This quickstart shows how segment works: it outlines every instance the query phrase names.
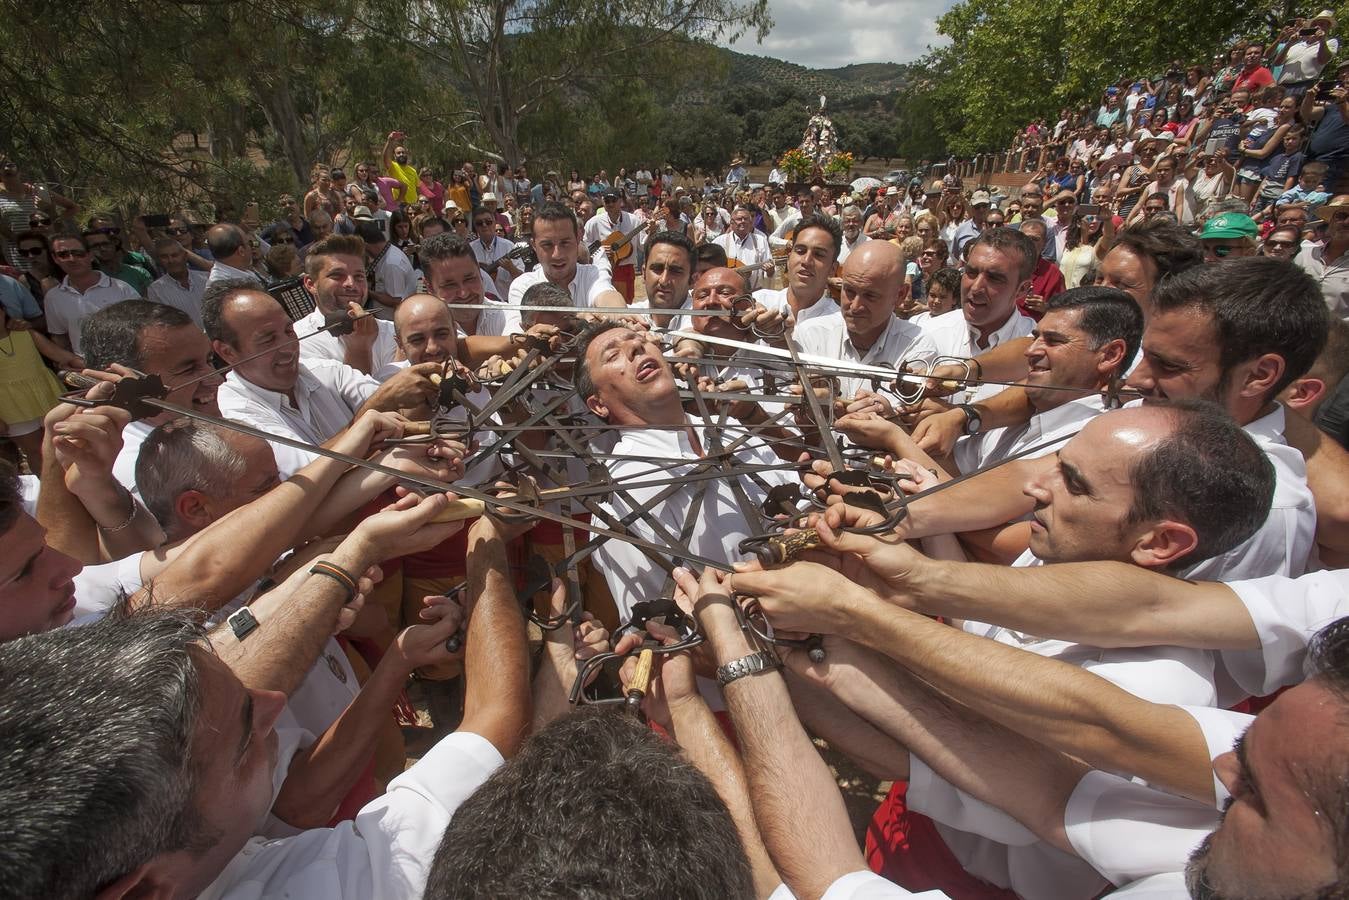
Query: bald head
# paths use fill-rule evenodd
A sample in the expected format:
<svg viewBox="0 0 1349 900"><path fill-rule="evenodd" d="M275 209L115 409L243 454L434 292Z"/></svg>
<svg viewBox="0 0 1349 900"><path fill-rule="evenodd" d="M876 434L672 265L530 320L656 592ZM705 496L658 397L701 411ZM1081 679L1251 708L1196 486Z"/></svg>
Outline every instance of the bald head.
<svg viewBox="0 0 1349 900"><path fill-rule="evenodd" d="M905 291L903 254L898 247L887 241L869 241L854 249L843 265L840 309L851 339L858 348L868 348L883 335L894 319L894 312Z"/></svg>
<svg viewBox="0 0 1349 900"><path fill-rule="evenodd" d="M207 245L214 259L237 268L244 268L250 257L247 235L239 226L225 223L214 226L207 231Z"/></svg>
<svg viewBox="0 0 1349 900"><path fill-rule="evenodd" d="M408 360L413 364L428 362L446 362L454 359L457 352L457 331L447 304L438 298L428 294L413 294L396 307L394 320L396 337Z"/></svg>

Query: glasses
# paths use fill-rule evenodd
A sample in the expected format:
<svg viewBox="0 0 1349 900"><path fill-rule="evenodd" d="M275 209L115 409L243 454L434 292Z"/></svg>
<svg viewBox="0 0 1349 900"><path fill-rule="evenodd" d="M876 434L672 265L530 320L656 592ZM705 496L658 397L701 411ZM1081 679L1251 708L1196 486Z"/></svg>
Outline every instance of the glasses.
<svg viewBox="0 0 1349 900"><path fill-rule="evenodd" d="M451 220L451 226L465 225L467 224L467 220L463 218L455 218Z"/></svg>
<svg viewBox="0 0 1349 900"><path fill-rule="evenodd" d="M120 235L121 231L121 228L116 226L106 226L94 230L94 233L96 233L114 236Z"/></svg>
<svg viewBox="0 0 1349 900"><path fill-rule="evenodd" d="M34 228L50 226L53 222L50 218L35 216L30 218L29 225Z"/></svg>
<svg viewBox="0 0 1349 900"><path fill-rule="evenodd" d="M1265 243L1266 247L1278 249L1290 249L1298 245L1294 241L1274 240L1266 240Z"/></svg>
<svg viewBox="0 0 1349 900"><path fill-rule="evenodd" d="M98 252L98 251L112 248L114 246L112 242L102 241L104 242L88 242L87 246L90 251Z"/></svg>
<svg viewBox="0 0 1349 900"><path fill-rule="evenodd" d="M75 259L84 258L89 254L85 249L68 249L53 252L53 256L58 259Z"/></svg>
<svg viewBox="0 0 1349 900"><path fill-rule="evenodd" d="M495 225L495 220L491 219L481 219L474 222L474 227L480 228L482 227Z"/></svg>
<svg viewBox="0 0 1349 900"><path fill-rule="evenodd" d="M1221 244L1219 245L1210 245L1208 248L1216 258L1222 259L1234 253L1239 252L1241 247L1234 245Z"/></svg>
<svg viewBox="0 0 1349 900"><path fill-rule="evenodd" d="M188 233L188 229L184 227L173 227L166 229L166 233L170 235L183 235Z"/></svg>
<svg viewBox="0 0 1349 900"><path fill-rule="evenodd" d="M32 246L25 248L22 247L18 249L19 254L23 256L36 258L41 256L46 252L44 248L40 246Z"/></svg>
<svg viewBox="0 0 1349 900"><path fill-rule="evenodd" d="M1055 201L1055 206L1060 206L1075 205L1077 200L1072 199L1064 199Z"/></svg>
<svg viewBox="0 0 1349 900"><path fill-rule="evenodd" d="M1331 221L1342 221L1349 218L1349 211L1343 210L1336 210L1331 213Z"/></svg>
<svg viewBox="0 0 1349 900"><path fill-rule="evenodd" d="M272 239L271 243L276 244L288 244L292 245L296 243L295 237L276 237Z"/></svg>

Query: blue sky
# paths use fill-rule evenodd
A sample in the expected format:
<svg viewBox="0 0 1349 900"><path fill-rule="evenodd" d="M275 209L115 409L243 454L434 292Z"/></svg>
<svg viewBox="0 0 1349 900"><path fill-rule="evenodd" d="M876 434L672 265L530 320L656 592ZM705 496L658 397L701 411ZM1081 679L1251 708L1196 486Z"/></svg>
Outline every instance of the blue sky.
<svg viewBox="0 0 1349 900"><path fill-rule="evenodd" d="M929 46L939 42L935 27L935 18L955 4L952 0L785 0L770 0L770 9L775 25L761 45L750 35L730 45L741 52L774 57L814 68L830 68L861 62L911 62L924 54Z"/></svg>

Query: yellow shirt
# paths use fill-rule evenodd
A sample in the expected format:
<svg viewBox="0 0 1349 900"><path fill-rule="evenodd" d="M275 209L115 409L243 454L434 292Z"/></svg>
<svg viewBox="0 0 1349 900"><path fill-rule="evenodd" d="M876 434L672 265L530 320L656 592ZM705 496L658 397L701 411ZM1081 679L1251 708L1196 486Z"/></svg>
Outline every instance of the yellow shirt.
<svg viewBox="0 0 1349 900"><path fill-rule="evenodd" d="M419 179L417 170L413 167L390 160L388 166L388 174L401 183L401 190L396 192L395 200L406 204L416 204L418 200Z"/></svg>

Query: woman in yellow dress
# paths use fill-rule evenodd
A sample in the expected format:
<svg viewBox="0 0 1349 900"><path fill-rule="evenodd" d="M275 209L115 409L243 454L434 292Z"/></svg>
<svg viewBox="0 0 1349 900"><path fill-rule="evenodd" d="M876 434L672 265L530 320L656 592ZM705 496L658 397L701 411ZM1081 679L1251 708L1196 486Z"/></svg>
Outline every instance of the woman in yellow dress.
<svg viewBox="0 0 1349 900"><path fill-rule="evenodd" d="M11 320L4 308L0 305L0 433L12 440L27 458L29 469L34 474L40 473L43 417L57 404L61 389L57 380L43 362L43 355L63 368L78 370L85 366L82 358L58 346L44 335L31 329L23 320Z"/></svg>

